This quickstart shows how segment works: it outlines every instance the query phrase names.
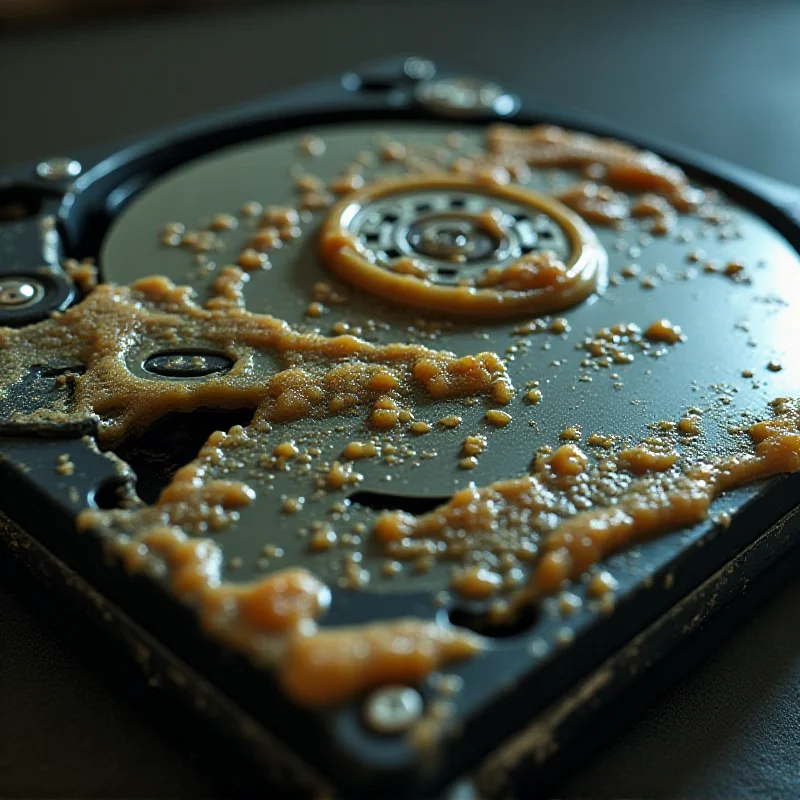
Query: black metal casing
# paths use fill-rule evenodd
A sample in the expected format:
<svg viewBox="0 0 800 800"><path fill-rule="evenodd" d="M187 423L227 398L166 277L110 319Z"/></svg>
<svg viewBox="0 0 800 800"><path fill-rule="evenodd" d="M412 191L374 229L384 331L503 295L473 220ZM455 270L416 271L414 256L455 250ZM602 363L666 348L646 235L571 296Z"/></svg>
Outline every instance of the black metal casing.
<svg viewBox="0 0 800 800"><path fill-rule="evenodd" d="M614 614L587 621L568 650L533 658L526 635L504 639L484 659L464 666L465 683L460 734L441 743L434 759L425 761L401 739L381 737L364 729L357 704L318 714L294 707L276 688L268 675L204 637L191 613L146 578L132 577L106 558L99 538L74 533L74 516L89 503L101 504L120 479L112 464L82 438L91 428L57 432L58 438L46 439L0 421L0 509L11 523L0 528L4 541L54 587L63 590L111 633L148 673L173 688L249 756L261 771L300 792L403 797L437 796L447 790L491 796L529 795L554 779L577 753L610 732L621 693L647 682L648 669L688 639L718 610L740 596L747 584L793 551L800 523L796 510L800 476L789 476L736 494L739 510L725 534L708 521L690 542L667 539L649 544L654 573L623 588ZM178 164L233 144L298 127L361 120L436 119L414 99L414 80L404 72L404 57L365 66L343 81L341 75L181 125L146 139L77 154L86 171L72 186L36 182L33 164L10 168L0 179L0 193L23 190L41 207L34 217L11 224L0 242L0 274L35 274L43 259L41 217L57 214L57 259L96 257L108 226L137 192ZM771 179L568 112L546 108L524 95L514 123L544 121L623 139L652 150L683 167L690 176L715 186L766 221L800 251L800 191ZM337 598L336 624L432 612L426 595L371 595L366 608L358 596ZM53 478L52 463L63 453L76 465L68 485ZM53 288L52 304L39 313L65 307L73 297L72 286ZM459 74L439 67L439 76Z"/></svg>

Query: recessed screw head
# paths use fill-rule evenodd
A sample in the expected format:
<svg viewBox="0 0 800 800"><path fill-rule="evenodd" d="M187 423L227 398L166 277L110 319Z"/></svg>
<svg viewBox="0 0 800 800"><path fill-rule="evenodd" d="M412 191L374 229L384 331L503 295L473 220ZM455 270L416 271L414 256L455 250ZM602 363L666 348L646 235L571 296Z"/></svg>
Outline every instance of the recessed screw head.
<svg viewBox="0 0 800 800"><path fill-rule="evenodd" d="M40 282L30 278L16 277L11 276L7 277L0 276L0 306L17 309L31 306L40 301L45 294L44 286Z"/></svg>
<svg viewBox="0 0 800 800"><path fill-rule="evenodd" d="M176 351L152 355L146 359L142 365L145 371L157 376L170 379L188 379L205 377L212 374L228 372L233 365L233 360L221 353L181 352Z"/></svg>
<svg viewBox="0 0 800 800"><path fill-rule="evenodd" d="M416 99L429 110L441 116L462 117L496 116L509 117L519 109L519 102L515 95L509 93L496 83L468 77L456 77L421 82L416 89Z"/></svg>
<svg viewBox="0 0 800 800"><path fill-rule="evenodd" d="M409 57L404 64L404 71L407 77L413 80L430 80L435 76L436 70L436 66L431 60L418 57Z"/></svg>
<svg viewBox="0 0 800 800"><path fill-rule="evenodd" d="M410 687L399 685L390 685L376 690L367 698L364 708L364 717L368 726L377 733L386 734L396 734L408 730L422 715L424 704L423 698L418 691Z"/></svg>
<svg viewBox="0 0 800 800"><path fill-rule="evenodd" d="M36 172L39 177L45 180L56 182L74 178L81 174L83 168L79 161L65 157L56 157L40 162L36 168Z"/></svg>

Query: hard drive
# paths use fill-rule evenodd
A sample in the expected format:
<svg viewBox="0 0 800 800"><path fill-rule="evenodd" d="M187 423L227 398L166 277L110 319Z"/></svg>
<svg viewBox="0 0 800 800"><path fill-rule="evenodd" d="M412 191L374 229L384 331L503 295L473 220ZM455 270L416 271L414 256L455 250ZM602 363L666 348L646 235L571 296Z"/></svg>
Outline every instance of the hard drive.
<svg viewBox="0 0 800 800"><path fill-rule="evenodd" d="M4 542L53 592L100 625L156 684L170 688L276 792L317 796L506 797L539 794L640 704L657 668L684 648L702 650L708 621L795 554L800 458L797 343L800 335L800 190L656 141L419 57L390 59L136 140L3 170L0 192L0 493Z"/></svg>

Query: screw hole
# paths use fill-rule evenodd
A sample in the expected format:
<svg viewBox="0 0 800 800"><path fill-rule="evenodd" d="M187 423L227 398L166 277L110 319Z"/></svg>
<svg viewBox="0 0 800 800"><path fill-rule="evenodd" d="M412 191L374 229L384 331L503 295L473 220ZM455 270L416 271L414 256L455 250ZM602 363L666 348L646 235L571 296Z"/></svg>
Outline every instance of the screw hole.
<svg viewBox="0 0 800 800"><path fill-rule="evenodd" d="M233 367L234 361L223 353L208 352L200 350L186 350L182 351L169 351L152 355L143 362L142 366L145 371L157 376L170 379L195 378L200 378L227 372Z"/></svg>
<svg viewBox="0 0 800 800"><path fill-rule="evenodd" d="M424 514L447 502L450 497L425 497L400 495L364 490L350 495L348 499L355 504L378 511L403 511L414 514Z"/></svg>
<svg viewBox="0 0 800 800"><path fill-rule="evenodd" d="M341 78L341 83L344 89L348 91L359 91L369 93L391 92L397 85L395 81L377 77L362 76L356 73L351 72L343 74Z"/></svg>
<svg viewBox="0 0 800 800"><path fill-rule="evenodd" d="M388 92L395 88L395 83L391 81L376 79L361 80L360 90L364 92Z"/></svg>
<svg viewBox="0 0 800 800"><path fill-rule="evenodd" d="M536 624L540 617L540 610L535 604L522 607L511 617L498 619L487 610L477 611L462 607L451 609L448 614L451 623L456 626L463 627L490 638L507 638L520 635L528 631Z"/></svg>
<svg viewBox="0 0 800 800"><path fill-rule="evenodd" d="M90 503L95 507L102 510L109 510L121 507L124 496L126 483L120 478L108 478L99 485L91 494L90 499Z"/></svg>
<svg viewBox="0 0 800 800"><path fill-rule="evenodd" d="M41 212L45 199L60 196L58 192L49 191L38 186L24 183L0 183L0 224L16 222L36 216Z"/></svg>
<svg viewBox="0 0 800 800"><path fill-rule="evenodd" d="M254 408L221 411L216 409L198 409L189 413L173 412L156 422L138 436L127 437L114 451L116 455L128 464L136 475L136 493L146 504L154 504L161 492L170 482L176 471L194 458L211 433L218 430L228 431L234 425L247 426L252 420Z"/></svg>
<svg viewBox="0 0 800 800"><path fill-rule="evenodd" d="M21 189L12 188L0 191L0 224L19 221L34 216L40 212L42 204L42 198L34 193Z"/></svg>

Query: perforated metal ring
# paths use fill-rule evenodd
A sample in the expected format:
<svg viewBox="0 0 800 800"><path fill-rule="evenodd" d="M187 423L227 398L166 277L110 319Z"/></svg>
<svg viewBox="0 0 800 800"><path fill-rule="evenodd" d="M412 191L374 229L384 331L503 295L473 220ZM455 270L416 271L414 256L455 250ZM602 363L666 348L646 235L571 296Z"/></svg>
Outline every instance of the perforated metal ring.
<svg viewBox="0 0 800 800"><path fill-rule="evenodd" d="M526 313L549 313L575 305L596 291L605 274L607 257L594 232L575 214L554 198L521 187L481 182L478 178L444 175L383 180L354 193L335 206L322 229L320 245L322 257L333 272L366 291L402 304L456 316L494 318ZM543 285L530 288L509 288L500 280L488 280L517 265L536 263L537 256L565 265L558 285Z"/></svg>

